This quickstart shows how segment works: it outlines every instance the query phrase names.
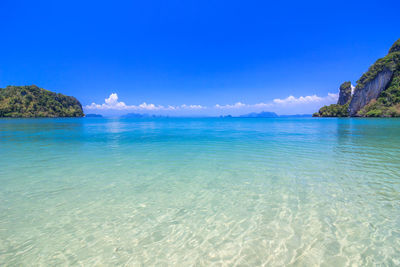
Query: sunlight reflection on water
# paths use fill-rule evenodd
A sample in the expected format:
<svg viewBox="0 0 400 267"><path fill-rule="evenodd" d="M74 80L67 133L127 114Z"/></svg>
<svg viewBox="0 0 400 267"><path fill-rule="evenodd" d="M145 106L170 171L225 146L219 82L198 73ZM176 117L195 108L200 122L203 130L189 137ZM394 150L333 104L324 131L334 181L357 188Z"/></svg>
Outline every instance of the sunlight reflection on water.
<svg viewBox="0 0 400 267"><path fill-rule="evenodd" d="M0 183L0 265L97 265L202 265L219 264L252 266L261 265L327 266L358 265L400 265L400 120L388 119L209 119L171 119L0 119Z"/></svg>

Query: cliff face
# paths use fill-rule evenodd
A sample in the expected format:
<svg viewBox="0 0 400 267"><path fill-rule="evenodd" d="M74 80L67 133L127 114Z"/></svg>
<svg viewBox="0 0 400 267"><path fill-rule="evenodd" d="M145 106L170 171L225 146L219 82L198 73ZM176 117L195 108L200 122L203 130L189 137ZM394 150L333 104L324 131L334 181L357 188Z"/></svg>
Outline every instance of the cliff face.
<svg viewBox="0 0 400 267"><path fill-rule="evenodd" d="M33 85L31 86L8 86L2 90L0 87L0 117L80 117L84 116L81 104L76 98L57 93L51 92Z"/></svg>
<svg viewBox="0 0 400 267"><path fill-rule="evenodd" d="M347 117L349 116L348 111L349 102L350 102L352 96L352 92L354 87L352 86L350 81L349 81L342 83L339 89L339 96L337 104L334 104L320 108L319 111L313 114L314 117Z"/></svg>
<svg viewBox="0 0 400 267"><path fill-rule="evenodd" d="M389 51L389 53L398 52L400 52L400 39L396 41L392 46Z"/></svg>
<svg viewBox="0 0 400 267"><path fill-rule="evenodd" d="M351 82L347 81L349 82L345 82L340 86L339 91L339 98L337 104L339 105L343 105L349 102L351 98L352 94L352 87Z"/></svg>
<svg viewBox="0 0 400 267"><path fill-rule="evenodd" d="M400 117L400 38L392 46L386 56L377 60L361 77L358 81L353 93L350 83L343 83L340 89L338 103L328 106L323 107L313 116L326 117L361 116L362 117Z"/></svg>
<svg viewBox="0 0 400 267"><path fill-rule="evenodd" d="M393 71L387 68L380 72L379 72L375 78L365 84L365 86L356 90L354 94L350 103L348 111L350 116L356 116L359 111L373 99L377 99L381 92L385 90L391 79L393 75Z"/></svg>

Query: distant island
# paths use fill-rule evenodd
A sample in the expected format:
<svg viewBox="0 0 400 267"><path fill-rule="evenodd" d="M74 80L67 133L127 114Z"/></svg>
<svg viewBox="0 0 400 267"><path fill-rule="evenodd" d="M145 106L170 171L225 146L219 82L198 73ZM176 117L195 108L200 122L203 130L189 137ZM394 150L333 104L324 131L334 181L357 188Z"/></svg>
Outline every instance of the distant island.
<svg viewBox="0 0 400 267"><path fill-rule="evenodd" d="M220 118L295 118L312 117L312 115L310 114L303 114L283 115L279 115L274 112L263 111L258 113L254 112L248 114L238 115L240 116L224 115L220 116Z"/></svg>
<svg viewBox="0 0 400 267"><path fill-rule="evenodd" d="M85 114L85 117L90 118L103 118L103 116L99 114Z"/></svg>
<svg viewBox="0 0 400 267"><path fill-rule="evenodd" d="M274 112L263 111L258 113L254 112L246 114L235 116L229 114L227 115L223 115L217 116L220 118L297 118L308 117L312 117L312 114L305 114L283 115L279 115ZM127 113L129 114L122 115L119 117L125 119L130 118L128 119L137 118L135 119L142 118L169 118L169 116L158 115L142 113ZM87 117L92 114L89 114L85 116Z"/></svg>
<svg viewBox="0 0 400 267"><path fill-rule="evenodd" d="M259 113L252 112L254 113L245 114L238 117L247 118L274 118L279 116L275 113L273 112L269 112L263 111Z"/></svg>
<svg viewBox="0 0 400 267"><path fill-rule="evenodd" d="M29 86L8 86L5 88L0 88L0 117L9 117L16 118L20 117L24 118L35 117L83 117L84 115L81 103L76 98L58 93L55 93L38 87L34 85Z"/></svg>
<svg viewBox="0 0 400 267"><path fill-rule="evenodd" d="M169 116L155 115L146 114L134 113L130 113L120 116L120 118L164 118Z"/></svg>
<svg viewBox="0 0 400 267"><path fill-rule="evenodd" d="M389 50L388 55L376 61L361 78L357 81L357 85L354 88L349 81L342 84L339 89L339 98L337 104L322 107L319 111L313 114L314 117L400 117L400 39L398 39Z"/></svg>
<svg viewBox="0 0 400 267"><path fill-rule="evenodd" d="M312 117L312 114L294 114L290 115L279 115L280 118L299 118Z"/></svg>

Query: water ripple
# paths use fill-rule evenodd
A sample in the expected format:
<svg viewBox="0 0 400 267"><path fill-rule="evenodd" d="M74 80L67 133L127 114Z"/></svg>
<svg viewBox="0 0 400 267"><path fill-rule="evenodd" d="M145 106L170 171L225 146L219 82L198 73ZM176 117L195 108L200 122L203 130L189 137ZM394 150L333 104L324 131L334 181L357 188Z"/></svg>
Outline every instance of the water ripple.
<svg viewBox="0 0 400 267"><path fill-rule="evenodd" d="M176 119L120 120L51 119L47 120L0 120L0 155L2 159L0 171L0 266L38 265L177 266L366 266L374 265L397 266L400 262L400 120L329 119L325 120L303 119Z"/></svg>

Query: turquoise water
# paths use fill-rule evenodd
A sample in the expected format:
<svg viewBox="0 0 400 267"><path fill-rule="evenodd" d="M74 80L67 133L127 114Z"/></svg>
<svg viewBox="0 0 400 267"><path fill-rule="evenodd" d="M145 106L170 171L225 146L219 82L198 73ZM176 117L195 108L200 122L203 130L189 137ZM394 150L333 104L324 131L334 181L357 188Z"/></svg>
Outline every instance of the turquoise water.
<svg viewBox="0 0 400 267"><path fill-rule="evenodd" d="M0 266L38 265L129 266L209 266L213 265L270 266L289 265L298 266L368 266L377 265L394 266L400 264L400 119L221 119L150 119L146 120L88 119L0 119Z"/></svg>

